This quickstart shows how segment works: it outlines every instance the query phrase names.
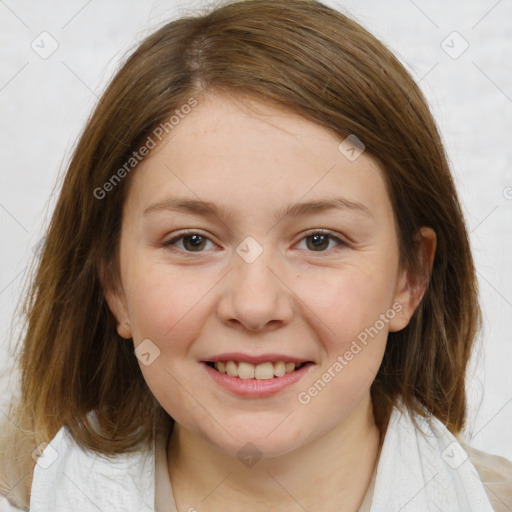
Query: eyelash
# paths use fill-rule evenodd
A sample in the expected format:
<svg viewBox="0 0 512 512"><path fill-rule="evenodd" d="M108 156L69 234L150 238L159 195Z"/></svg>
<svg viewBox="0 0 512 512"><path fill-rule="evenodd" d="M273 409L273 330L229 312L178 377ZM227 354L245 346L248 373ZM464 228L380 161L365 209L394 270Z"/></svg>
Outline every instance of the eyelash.
<svg viewBox="0 0 512 512"><path fill-rule="evenodd" d="M166 247L174 249L190 254L199 254L205 251L190 251L178 249L172 246L178 241L188 236L194 235L198 235L202 237L202 238L211 242L211 240L207 237L201 233L196 231L186 231L161 244L162 247ZM336 236L335 236L329 232L321 230L316 230L304 236L300 241L318 234L323 235L332 240L338 242L338 247L329 250L329 249L322 251L307 251L313 253L319 252L319 254L326 253L330 251L340 249L347 246L348 243Z"/></svg>

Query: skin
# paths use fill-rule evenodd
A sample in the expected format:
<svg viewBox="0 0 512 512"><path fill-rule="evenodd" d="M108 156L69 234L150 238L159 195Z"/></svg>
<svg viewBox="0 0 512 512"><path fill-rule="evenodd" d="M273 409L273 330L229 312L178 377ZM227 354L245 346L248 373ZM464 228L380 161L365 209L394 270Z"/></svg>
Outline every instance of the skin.
<svg viewBox="0 0 512 512"><path fill-rule="evenodd" d="M400 267L393 211L379 163L366 152L351 162L337 148L343 138L310 121L266 103L233 100L212 94L201 98L198 105L135 170L124 207L120 245L121 289L106 291L106 298L117 321L119 334L137 346L148 338L161 353L149 366L139 363L146 382L158 401L176 421L168 447L168 466L178 511L204 507L211 511L301 510L299 504L309 511L356 511L365 494L378 457L380 436L373 417L369 390L383 357L388 332L405 328L424 292L426 283ZM289 354L315 362L306 377L272 397L247 399L234 395L215 384L200 361L227 351ZM297 401L298 393L305 391L350 347L353 340L396 304L402 308L307 405ZM178 196L214 202L232 210L229 219L165 210L142 214L147 207L165 198ZM369 214L347 209L287 218L275 217L285 204L337 196L365 205ZM435 250L435 233L427 227L419 231L418 246L430 266ZM237 246L250 235L264 251L250 264L236 253ZM236 453L250 441L263 456L252 468L244 465ZM197 249L183 237L172 246L161 246L187 228L205 236ZM345 243L326 237L317 249L311 235L323 228Z"/></svg>

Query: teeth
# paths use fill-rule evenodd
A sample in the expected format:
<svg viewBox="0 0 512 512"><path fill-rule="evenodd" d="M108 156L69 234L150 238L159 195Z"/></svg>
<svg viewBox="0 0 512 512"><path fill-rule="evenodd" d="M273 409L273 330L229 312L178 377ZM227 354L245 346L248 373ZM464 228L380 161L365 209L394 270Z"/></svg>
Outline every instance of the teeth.
<svg viewBox="0 0 512 512"><path fill-rule="evenodd" d="M284 362L281 361L279 362L274 363L274 375L277 377L282 377L286 372L286 366Z"/></svg>
<svg viewBox="0 0 512 512"><path fill-rule="evenodd" d="M255 366L249 363L244 362L240 362L238 365L238 377L242 379L253 379L255 376Z"/></svg>
<svg viewBox="0 0 512 512"><path fill-rule="evenodd" d="M235 362L231 361L228 361L226 364L226 373L230 376L234 377L238 377L238 366Z"/></svg>
<svg viewBox="0 0 512 512"><path fill-rule="evenodd" d="M274 363L270 362L266 362L256 365L245 362L238 362L233 361L221 362L219 361L214 364L215 368L221 373L225 373L232 377L237 377L245 379L268 380L277 377L281 377L294 371L296 367L295 362L287 362L279 361Z"/></svg>
<svg viewBox="0 0 512 512"><path fill-rule="evenodd" d="M266 380L274 378L274 368L273 363L269 362L258 364L255 368L254 375L257 380Z"/></svg>

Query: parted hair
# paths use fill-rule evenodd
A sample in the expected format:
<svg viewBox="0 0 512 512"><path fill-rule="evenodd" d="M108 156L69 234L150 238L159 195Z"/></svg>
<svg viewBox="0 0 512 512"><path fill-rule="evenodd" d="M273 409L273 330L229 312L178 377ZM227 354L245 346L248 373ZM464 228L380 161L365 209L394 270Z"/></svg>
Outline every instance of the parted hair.
<svg viewBox="0 0 512 512"><path fill-rule="evenodd" d="M215 91L236 98L250 97L282 106L344 137L354 134L382 167L395 218L402 266L421 273L422 267L414 237L420 227L429 226L437 233L437 247L427 289L406 328L389 334L382 363L371 388L376 423L383 429L399 397L409 410L438 417L455 435L464 428L466 416L465 375L481 320L475 272L465 223L440 135L426 101L417 84L391 51L357 22L337 10L313 0L240 0L220 3L169 22L144 39L124 59L87 122L67 166L33 277L23 298L23 334L16 346L21 386L19 396L11 404L10 419L5 421L0 449L3 492L22 505L27 503L34 462L29 453L65 425L80 447L109 455L131 451L153 440L155 424L169 419L146 385L132 345L118 335L114 318L105 300L105 286L119 287L119 242L123 208L131 176L138 171L136 166L101 199L96 193L144 143L153 130L194 97L200 105L202 95ZM104 268L104 281L100 280L99 268ZM96 411L93 425L89 411Z"/></svg>

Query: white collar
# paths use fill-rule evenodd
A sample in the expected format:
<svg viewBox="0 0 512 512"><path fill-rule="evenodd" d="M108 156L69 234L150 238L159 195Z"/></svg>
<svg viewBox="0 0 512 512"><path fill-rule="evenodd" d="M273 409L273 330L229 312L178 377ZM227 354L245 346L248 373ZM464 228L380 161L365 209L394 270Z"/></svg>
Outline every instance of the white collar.
<svg viewBox="0 0 512 512"><path fill-rule="evenodd" d="M379 459L373 497L370 512L387 512L391 511L410 512L436 511L449 512L494 512L484 487L467 453L449 430L434 415L427 418L407 412L400 401L392 412ZM412 416L417 420L420 430L413 425ZM400 407L406 412L401 412Z"/></svg>
<svg viewBox="0 0 512 512"><path fill-rule="evenodd" d="M424 418L414 415L422 431L415 427L408 412L403 413L395 406L390 418L377 467L370 512L389 512L393 511L410 512L436 511L451 512L494 512L476 470L461 445L442 423L435 417ZM169 508L170 502L166 503L166 510L172 512L176 510L167 472L155 473L156 464L166 454L164 437L157 436L152 449L109 457L83 451L73 440L64 426L46 447L35 466L30 505L30 512L67 512L78 506L81 512L94 512L112 510L135 510L145 512L161 512L155 506L156 477L160 495L167 496L174 508Z"/></svg>

